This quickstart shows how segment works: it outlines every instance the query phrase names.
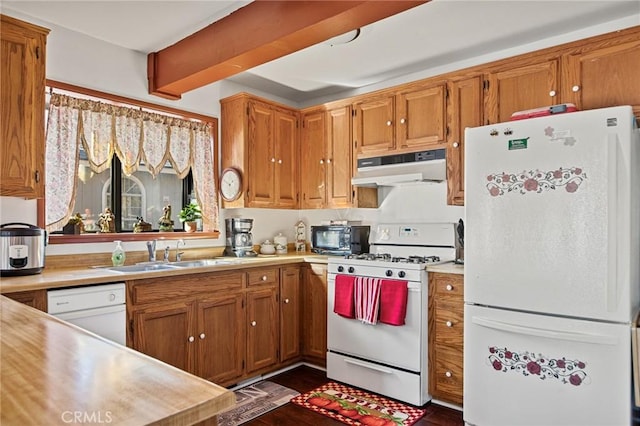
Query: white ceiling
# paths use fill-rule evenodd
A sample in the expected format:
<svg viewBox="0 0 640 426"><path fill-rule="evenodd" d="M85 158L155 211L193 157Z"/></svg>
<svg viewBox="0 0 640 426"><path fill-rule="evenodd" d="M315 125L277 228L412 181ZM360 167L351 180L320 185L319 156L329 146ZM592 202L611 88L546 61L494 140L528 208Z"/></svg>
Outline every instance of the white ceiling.
<svg viewBox="0 0 640 426"><path fill-rule="evenodd" d="M559 1L525 0L434 0L425 4L362 28L360 36L350 44L332 45L322 43L236 75L231 80L296 101L303 100L377 83L388 79L509 48L627 17L640 16L640 0L581 0ZM163 1L95 1L57 1L2 0L2 11L14 11L130 49L146 53L161 50L249 3L249 1L195 1L185 0Z"/></svg>

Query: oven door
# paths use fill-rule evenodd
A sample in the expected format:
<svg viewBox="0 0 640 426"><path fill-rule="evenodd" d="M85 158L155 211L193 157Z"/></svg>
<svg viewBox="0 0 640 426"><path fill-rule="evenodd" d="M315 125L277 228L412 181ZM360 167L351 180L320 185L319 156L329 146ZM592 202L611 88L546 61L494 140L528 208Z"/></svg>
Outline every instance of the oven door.
<svg viewBox="0 0 640 426"><path fill-rule="evenodd" d="M343 317L333 312L334 306L335 284L335 274L329 274L328 279L327 345L330 352L345 354L413 372L420 373L422 360L426 359L426 345L422 345L422 338L426 339L427 309L426 287L418 282L409 282L406 318L404 326L395 326L383 324L369 325L356 320Z"/></svg>

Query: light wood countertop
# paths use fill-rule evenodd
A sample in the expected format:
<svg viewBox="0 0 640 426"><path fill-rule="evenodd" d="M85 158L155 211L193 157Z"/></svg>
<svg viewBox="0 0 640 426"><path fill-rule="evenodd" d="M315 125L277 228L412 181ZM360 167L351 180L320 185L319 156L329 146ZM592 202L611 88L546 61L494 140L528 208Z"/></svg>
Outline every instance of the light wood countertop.
<svg viewBox="0 0 640 426"><path fill-rule="evenodd" d="M427 272L449 273L454 274L464 274L464 264L457 264L453 262L444 263L435 265L430 265L426 267Z"/></svg>
<svg viewBox="0 0 640 426"><path fill-rule="evenodd" d="M191 425L208 419L236 403L233 392L140 353L97 336L37 310L0 296L1 322L1 405L0 423L8 425L41 425L91 423L101 423L119 425Z"/></svg>
<svg viewBox="0 0 640 426"><path fill-rule="evenodd" d="M127 273L120 273L101 268L91 268L87 267L58 269L49 269L45 267L43 272L35 275L4 277L0 280L0 293L5 294L14 292L96 284L162 276L182 275L207 272L233 271L238 269L269 266L276 266L299 263L327 263L327 256L317 255L312 253L298 254L297 253L279 256L234 258L228 257L219 259L230 260L234 263L201 267L179 268L167 270Z"/></svg>

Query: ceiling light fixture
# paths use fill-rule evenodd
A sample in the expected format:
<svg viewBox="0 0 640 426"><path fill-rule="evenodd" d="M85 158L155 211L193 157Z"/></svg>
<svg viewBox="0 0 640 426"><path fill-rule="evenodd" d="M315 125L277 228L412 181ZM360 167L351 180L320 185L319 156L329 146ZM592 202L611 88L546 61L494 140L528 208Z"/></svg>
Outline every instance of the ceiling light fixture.
<svg viewBox="0 0 640 426"><path fill-rule="evenodd" d="M325 41L324 44L331 46L348 44L352 42L358 38L361 33L361 29L359 28L343 34L332 38Z"/></svg>

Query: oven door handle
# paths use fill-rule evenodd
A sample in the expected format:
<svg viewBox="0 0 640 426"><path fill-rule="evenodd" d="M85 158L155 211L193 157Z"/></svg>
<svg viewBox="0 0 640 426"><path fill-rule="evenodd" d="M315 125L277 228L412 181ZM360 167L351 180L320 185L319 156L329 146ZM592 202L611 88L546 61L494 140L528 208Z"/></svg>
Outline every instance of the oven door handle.
<svg viewBox="0 0 640 426"><path fill-rule="evenodd" d="M348 364L352 364L358 366L381 372L387 374L391 374L392 370L379 366L372 364L366 363L345 358L344 362Z"/></svg>

